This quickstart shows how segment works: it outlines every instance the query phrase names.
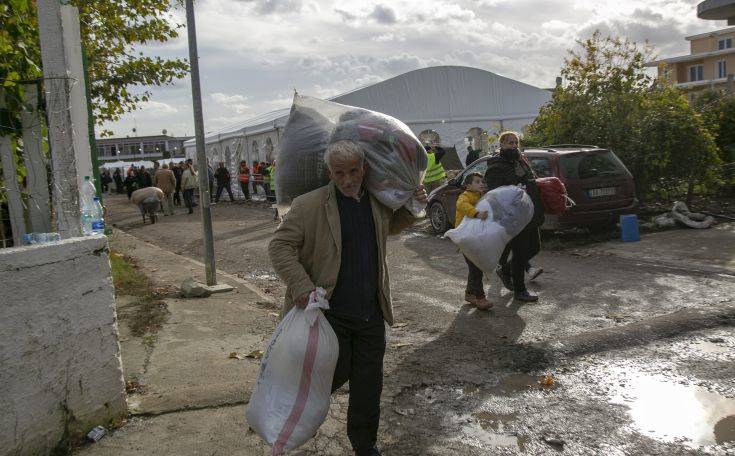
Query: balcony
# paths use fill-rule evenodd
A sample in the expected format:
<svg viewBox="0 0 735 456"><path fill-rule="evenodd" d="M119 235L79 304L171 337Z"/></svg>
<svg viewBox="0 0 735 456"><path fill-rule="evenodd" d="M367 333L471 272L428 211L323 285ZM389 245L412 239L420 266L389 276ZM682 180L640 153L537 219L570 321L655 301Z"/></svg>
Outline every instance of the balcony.
<svg viewBox="0 0 735 456"><path fill-rule="evenodd" d="M697 5L697 15L700 19L713 20L728 20L728 25L735 25L735 0L705 0Z"/></svg>

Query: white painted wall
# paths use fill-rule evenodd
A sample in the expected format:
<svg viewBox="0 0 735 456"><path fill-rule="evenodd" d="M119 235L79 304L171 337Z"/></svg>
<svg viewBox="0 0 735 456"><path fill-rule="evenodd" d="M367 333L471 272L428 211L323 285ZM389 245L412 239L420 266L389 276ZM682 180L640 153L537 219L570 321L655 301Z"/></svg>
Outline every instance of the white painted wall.
<svg viewBox="0 0 735 456"><path fill-rule="evenodd" d="M118 338L114 291L110 275L107 240L104 236L67 239L56 245L39 245L0 250L0 369L0 455L35 455L48 454L68 432L72 436L86 433L97 424L106 426L123 418L126 413L125 391Z"/></svg>

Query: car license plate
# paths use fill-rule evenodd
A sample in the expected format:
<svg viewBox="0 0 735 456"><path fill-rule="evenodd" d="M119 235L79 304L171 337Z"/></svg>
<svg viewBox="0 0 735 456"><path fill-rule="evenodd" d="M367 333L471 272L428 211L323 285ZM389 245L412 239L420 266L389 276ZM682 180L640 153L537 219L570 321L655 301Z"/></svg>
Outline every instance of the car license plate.
<svg viewBox="0 0 735 456"><path fill-rule="evenodd" d="M592 189L588 190L589 197L593 198L607 196L615 195L616 193L616 187L609 187L605 188L600 188Z"/></svg>

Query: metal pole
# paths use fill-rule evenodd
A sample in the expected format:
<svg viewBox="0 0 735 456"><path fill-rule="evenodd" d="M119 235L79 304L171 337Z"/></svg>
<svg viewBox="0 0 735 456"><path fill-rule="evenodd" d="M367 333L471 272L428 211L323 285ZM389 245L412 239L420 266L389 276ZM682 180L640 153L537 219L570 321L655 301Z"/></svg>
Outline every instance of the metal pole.
<svg viewBox="0 0 735 456"><path fill-rule="evenodd" d="M207 286L216 285L216 271L210 201L208 169L205 151L203 120L197 46L193 0L186 0L186 9L190 67L194 118L196 151L199 170L199 188L204 246L204 258Z"/></svg>

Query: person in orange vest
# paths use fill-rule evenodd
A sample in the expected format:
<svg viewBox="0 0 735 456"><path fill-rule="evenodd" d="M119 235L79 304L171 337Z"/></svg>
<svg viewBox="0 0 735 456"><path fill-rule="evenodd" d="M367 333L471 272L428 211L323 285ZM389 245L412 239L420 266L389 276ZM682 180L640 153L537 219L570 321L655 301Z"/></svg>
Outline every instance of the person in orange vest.
<svg viewBox="0 0 735 456"><path fill-rule="evenodd" d="M250 201L251 199L249 189L250 168L247 165L247 161L241 161L239 169L239 180L242 191L246 201Z"/></svg>
<svg viewBox="0 0 735 456"><path fill-rule="evenodd" d="M251 168L252 176L252 187L253 195L256 195L258 192L258 186L262 187L263 179L262 173L261 171L261 167L258 161L254 160Z"/></svg>

